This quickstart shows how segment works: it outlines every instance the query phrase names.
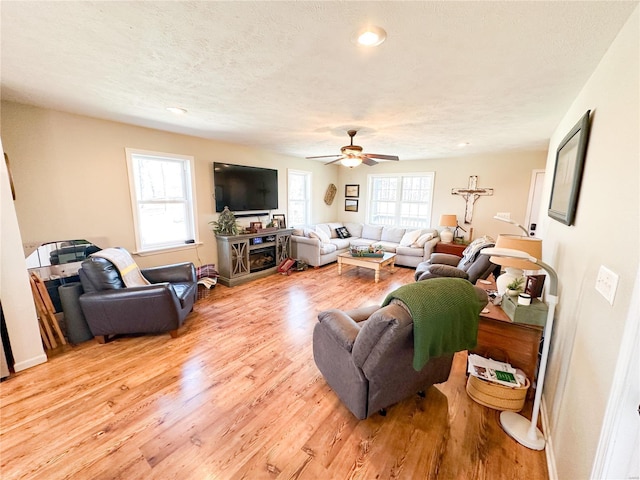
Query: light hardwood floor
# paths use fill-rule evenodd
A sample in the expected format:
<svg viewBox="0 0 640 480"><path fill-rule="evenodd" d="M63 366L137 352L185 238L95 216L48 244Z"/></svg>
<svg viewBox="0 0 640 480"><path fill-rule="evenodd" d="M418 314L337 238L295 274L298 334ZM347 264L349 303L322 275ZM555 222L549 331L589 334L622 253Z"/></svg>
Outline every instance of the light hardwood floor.
<svg viewBox="0 0 640 480"><path fill-rule="evenodd" d="M516 443L500 429L497 413L470 400L465 391L465 352L458 353L448 382L430 388L425 399L417 395L389 408L386 418L377 414L362 422L354 418L328 387L313 363L311 340L317 313L325 308L349 308L380 303L389 291L412 281L413 269L397 267L395 273L383 271L378 285L373 282L374 271L348 266L338 278L336 264L286 276L278 274L230 289L219 285L197 304L174 340L168 334L120 338L101 346L92 340L53 355L48 363L18 373L0 384L0 476L4 479L229 479L548 479L544 452L531 451Z"/></svg>

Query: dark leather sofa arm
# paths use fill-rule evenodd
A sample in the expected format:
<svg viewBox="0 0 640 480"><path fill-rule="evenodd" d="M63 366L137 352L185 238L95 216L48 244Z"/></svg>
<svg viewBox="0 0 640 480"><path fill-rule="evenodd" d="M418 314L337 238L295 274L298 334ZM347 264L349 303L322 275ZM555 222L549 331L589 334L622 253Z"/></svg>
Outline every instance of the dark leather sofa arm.
<svg viewBox="0 0 640 480"><path fill-rule="evenodd" d="M179 282L196 282L196 269L192 262L184 262L170 265L141 269L142 274L147 280L153 284L164 282L176 283Z"/></svg>
<svg viewBox="0 0 640 480"><path fill-rule="evenodd" d="M164 332L177 329L180 325L179 311L180 307L179 301L169 282L152 285L87 293L80 297L80 304L88 324L94 336L107 335L115 333L137 333Z"/></svg>

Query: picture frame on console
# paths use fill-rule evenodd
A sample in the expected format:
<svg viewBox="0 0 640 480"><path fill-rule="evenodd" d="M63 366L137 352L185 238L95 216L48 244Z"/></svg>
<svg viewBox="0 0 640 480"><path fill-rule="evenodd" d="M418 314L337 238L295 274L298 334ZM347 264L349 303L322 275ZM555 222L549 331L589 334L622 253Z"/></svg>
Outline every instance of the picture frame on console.
<svg viewBox="0 0 640 480"><path fill-rule="evenodd" d="M552 218L566 225L572 225L574 221L585 160L589 133L589 120L590 110L587 111L578 122L564 138L560 144L557 150L548 215Z"/></svg>
<svg viewBox="0 0 640 480"><path fill-rule="evenodd" d="M286 219L284 214L274 214L272 217L272 221L274 222L274 226L278 227L278 228L282 229L286 228Z"/></svg>

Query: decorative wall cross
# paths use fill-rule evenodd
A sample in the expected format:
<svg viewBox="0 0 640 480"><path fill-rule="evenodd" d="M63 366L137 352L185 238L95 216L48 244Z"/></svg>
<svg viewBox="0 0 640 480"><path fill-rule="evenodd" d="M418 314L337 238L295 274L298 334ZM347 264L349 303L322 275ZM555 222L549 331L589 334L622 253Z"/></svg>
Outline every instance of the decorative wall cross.
<svg viewBox="0 0 640 480"><path fill-rule="evenodd" d="M455 188L451 190L452 195L461 195L466 201L464 223L470 224L472 220L474 204L480 196L489 196L493 195L493 188L477 188L477 176L469 176L469 183L467 188Z"/></svg>

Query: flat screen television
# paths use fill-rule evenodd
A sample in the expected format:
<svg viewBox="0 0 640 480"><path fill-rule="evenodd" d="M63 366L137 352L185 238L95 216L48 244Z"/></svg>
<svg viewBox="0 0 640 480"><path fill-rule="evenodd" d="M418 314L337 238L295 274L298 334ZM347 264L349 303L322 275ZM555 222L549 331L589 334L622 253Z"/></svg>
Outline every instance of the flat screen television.
<svg viewBox="0 0 640 480"><path fill-rule="evenodd" d="M214 180L214 189L216 212L221 212L227 205L231 211L270 210L278 208L278 171L273 169L214 162L213 166Z"/></svg>

